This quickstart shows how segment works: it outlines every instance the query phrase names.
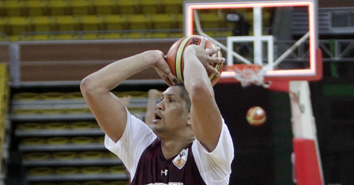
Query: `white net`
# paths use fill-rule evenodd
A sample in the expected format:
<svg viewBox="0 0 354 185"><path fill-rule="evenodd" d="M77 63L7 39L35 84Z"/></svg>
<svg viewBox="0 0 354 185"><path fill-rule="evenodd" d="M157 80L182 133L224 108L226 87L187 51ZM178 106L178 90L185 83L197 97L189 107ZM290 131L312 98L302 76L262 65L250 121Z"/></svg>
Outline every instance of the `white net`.
<svg viewBox="0 0 354 185"><path fill-rule="evenodd" d="M264 79L263 75L262 66L256 65L235 65L235 68L234 68L236 75L235 73L235 78L240 82L243 87L246 87L252 85L259 85L259 86L264 84Z"/></svg>

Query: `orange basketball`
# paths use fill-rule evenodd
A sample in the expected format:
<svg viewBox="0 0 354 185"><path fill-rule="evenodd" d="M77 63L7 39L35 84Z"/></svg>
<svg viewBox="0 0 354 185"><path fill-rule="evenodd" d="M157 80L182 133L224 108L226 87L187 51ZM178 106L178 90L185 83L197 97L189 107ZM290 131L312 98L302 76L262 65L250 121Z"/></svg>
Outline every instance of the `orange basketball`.
<svg viewBox="0 0 354 185"><path fill-rule="evenodd" d="M255 107L252 107L248 110L246 118L250 125L255 126L259 126L263 124L266 120L266 113L263 108L258 106L253 106Z"/></svg>
<svg viewBox="0 0 354 185"><path fill-rule="evenodd" d="M184 49L188 46L194 44L194 45L198 45L200 44L203 37L198 35L194 35L190 36L184 37L176 41L170 48L167 54L167 62L170 68L172 73L177 77L180 82L184 81L183 73L184 65L184 61L183 57ZM211 81L212 85L215 85L219 79L219 76L217 76L208 72L209 78ZM211 49L217 47L212 41L208 40L206 40L205 49ZM211 65L221 73L223 68L223 63L220 63L216 64L209 64ZM221 52L220 51L213 57L217 57L221 58L222 56Z"/></svg>

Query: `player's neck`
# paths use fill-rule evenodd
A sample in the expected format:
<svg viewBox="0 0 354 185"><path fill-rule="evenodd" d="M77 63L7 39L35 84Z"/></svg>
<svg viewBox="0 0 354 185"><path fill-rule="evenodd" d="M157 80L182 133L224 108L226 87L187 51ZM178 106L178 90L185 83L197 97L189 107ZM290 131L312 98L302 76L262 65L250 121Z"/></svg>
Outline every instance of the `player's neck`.
<svg viewBox="0 0 354 185"><path fill-rule="evenodd" d="M178 154L192 142L193 142L194 138L189 138L191 139L176 140L172 140L166 141L162 140L161 143L161 149L165 159L169 159L177 155Z"/></svg>

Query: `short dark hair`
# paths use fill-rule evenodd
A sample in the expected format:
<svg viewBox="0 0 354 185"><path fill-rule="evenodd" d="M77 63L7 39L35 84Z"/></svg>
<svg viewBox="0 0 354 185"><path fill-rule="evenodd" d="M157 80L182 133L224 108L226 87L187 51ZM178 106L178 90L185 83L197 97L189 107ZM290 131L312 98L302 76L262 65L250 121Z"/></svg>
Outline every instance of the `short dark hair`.
<svg viewBox="0 0 354 185"><path fill-rule="evenodd" d="M190 112L191 106L191 102L188 92L185 87L184 84L185 83L178 83L172 86L176 86L181 88L181 90L180 97L184 99L185 100L188 112Z"/></svg>

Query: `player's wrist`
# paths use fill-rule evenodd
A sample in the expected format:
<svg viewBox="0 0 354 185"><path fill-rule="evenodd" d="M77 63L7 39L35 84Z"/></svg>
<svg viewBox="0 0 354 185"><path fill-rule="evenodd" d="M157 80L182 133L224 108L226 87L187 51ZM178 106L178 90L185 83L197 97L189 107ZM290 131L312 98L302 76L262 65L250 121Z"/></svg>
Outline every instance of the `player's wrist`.
<svg viewBox="0 0 354 185"><path fill-rule="evenodd" d="M144 60L145 60L151 64L152 66L156 66L159 62L159 61L164 60L163 56L164 56L163 52L159 50L149 50L151 51L146 51L145 53Z"/></svg>
<svg viewBox="0 0 354 185"><path fill-rule="evenodd" d="M184 57L191 55L195 55L196 54L195 47L194 45L190 45L187 47L186 48L184 52Z"/></svg>

